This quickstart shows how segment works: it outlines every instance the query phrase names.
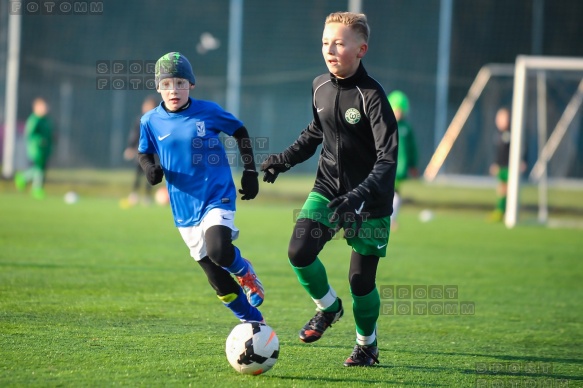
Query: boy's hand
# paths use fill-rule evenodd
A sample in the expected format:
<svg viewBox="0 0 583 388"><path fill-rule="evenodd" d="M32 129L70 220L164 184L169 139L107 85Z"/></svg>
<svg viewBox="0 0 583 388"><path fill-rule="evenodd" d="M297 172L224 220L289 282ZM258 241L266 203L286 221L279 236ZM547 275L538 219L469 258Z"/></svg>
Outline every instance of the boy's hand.
<svg viewBox="0 0 583 388"><path fill-rule="evenodd" d="M283 161L283 158L281 154L272 154L261 164L261 169L264 173L263 182L273 183L279 174L288 171L291 167L291 165Z"/></svg>
<svg viewBox="0 0 583 388"><path fill-rule="evenodd" d="M362 225L363 220L362 211L365 201L360 195L353 191L334 199L327 205L328 208L335 209L334 213L330 216L330 221L338 223L335 229L336 232L342 228L346 229L351 227L354 223L354 235L357 235Z"/></svg>
<svg viewBox="0 0 583 388"><path fill-rule="evenodd" d="M251 170L244 170L241 180L241 188L238 193L242 194L241 200L249 200L254 199L257 195L259 190L258 177L258 172Z"/></svg>
<svg viewBox="0 0 583 388"><path fill-rule="evenodd" d="M161 182L164 175L163 171L160 165L153 165L149 167L146 173L146 177L148 181L151 185L155 185Z"/></svg>
<svg viewBox="0 0 583 388"><path fill-rule="evenodd" d="M131 160L135 158L137 154L137 149L134 149L129 147L125 149L123 155L125 160Z"/></svg>

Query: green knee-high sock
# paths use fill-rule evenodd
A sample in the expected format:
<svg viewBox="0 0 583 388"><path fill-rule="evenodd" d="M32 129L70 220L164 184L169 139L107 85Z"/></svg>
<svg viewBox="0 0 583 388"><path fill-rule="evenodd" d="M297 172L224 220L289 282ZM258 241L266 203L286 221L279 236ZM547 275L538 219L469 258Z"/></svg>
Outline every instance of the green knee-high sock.
<svg viewBox="0 0 583 388"><path fill-rule="evenodd" d="M296 267L291 265L297 277L299 282L308 293L321 311L337 311L339 307L335 292L329 285L325 268L318 257L314 262L305 267Z"/></svg>
<svg viewBox="0 0 583 388"><path fill-rule="evenodd" d="M357 342L362 345L367 345L376 342L376 332L375 334L376 325L380 312L380 297L376 286L369 294L362 296L357 296L352 293L353 303L353 312L356 325L357 338Z"/></svg>
<svg viewBox="0 0 583 388"><path fill-rule="evenodd" d="M505 212L506 206L506 202L507 198L506 196L502 196L498 198L497 203L496 209L503 213Z"/></svg>

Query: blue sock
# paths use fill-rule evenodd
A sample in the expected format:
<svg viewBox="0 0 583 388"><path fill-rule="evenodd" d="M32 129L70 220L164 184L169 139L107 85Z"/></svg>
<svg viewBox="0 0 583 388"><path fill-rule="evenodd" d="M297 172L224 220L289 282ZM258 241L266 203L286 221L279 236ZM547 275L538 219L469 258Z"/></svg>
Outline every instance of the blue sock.
<svg viewBox="0 0 583 388"><path fill-rule="evenodd" d="M256 308L250 305L245 294L241 288L238 294L235 299L227 303L224 303L227 308L229 308L238 319L248 321L262 321L263 317L260 311Z"/></svg>
<svg viewBox="0 0 583 388"><path fill-rule="evenodd" d="M248 261L244 260L239 249L235 246L234 248L235 252L235 257L232 264L228 267L224 267L228 272L237 276L238 275L242 275L246 273L248 269Z"/></svg>

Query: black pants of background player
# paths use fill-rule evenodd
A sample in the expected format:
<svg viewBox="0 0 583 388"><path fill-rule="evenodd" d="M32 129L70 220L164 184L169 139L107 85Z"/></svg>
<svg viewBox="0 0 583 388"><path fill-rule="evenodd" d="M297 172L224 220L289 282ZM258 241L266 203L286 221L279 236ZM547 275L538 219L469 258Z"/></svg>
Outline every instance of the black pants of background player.
<svg viewBox="0 0 583 388"><path fill-rule="evenodd" d="M136 193L138 192L140 185L143 179L145 185L144 187L146 196L151 196L152 189L152 185L150 185L145 177L145 173L141 166L140 167L139 162L136 167L134 181L132 191Z"/></svg>

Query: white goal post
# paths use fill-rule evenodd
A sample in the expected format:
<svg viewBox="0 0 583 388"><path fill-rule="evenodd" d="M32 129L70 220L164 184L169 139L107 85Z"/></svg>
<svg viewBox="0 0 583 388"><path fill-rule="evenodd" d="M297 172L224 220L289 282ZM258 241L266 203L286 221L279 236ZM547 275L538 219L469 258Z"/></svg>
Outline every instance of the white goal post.
<svg viewBox="0 0 583 388"><path fill-rule="evenodd" d="M508 183L507 203L504 222L507 228L513 228L517 223L518 218L519 202L520 167L523 144L526 98L526 85L529 71L539 71L543 78L546 70L573 71L583 71L583 58L561 57L527 56L521 55L516 58L514 78L511 125L511 136ZM538 161L533 173L543 180L546 173L546 164L554 152L572 120L583 102L583 78L549 139L540 152Z"/></svg>

